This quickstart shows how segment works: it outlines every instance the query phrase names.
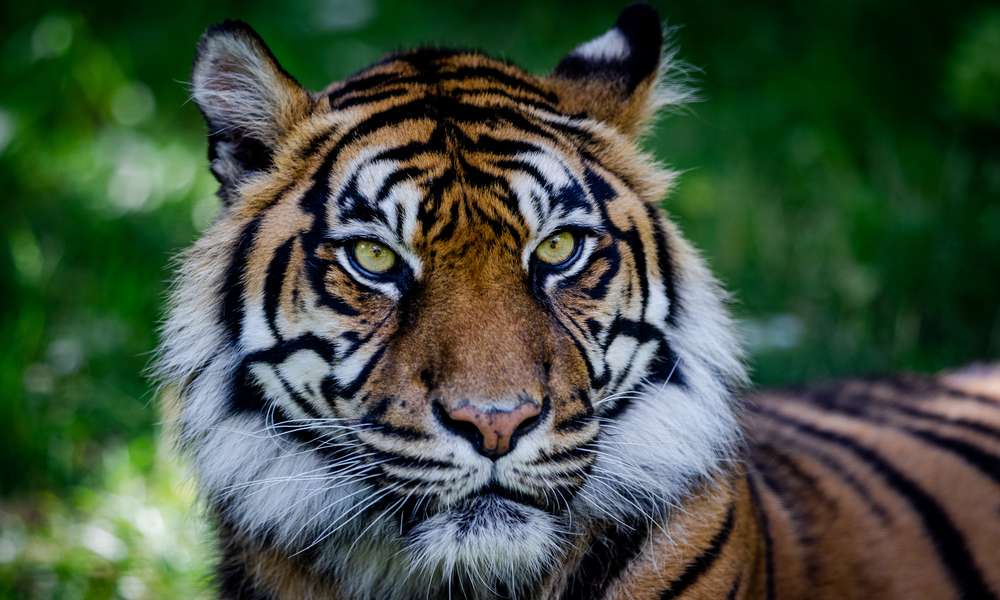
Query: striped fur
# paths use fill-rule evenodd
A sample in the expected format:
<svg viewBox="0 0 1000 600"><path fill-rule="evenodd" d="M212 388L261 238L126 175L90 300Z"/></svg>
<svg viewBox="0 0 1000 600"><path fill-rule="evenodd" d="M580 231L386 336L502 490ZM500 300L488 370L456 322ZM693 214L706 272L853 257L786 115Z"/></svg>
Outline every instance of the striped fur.
<svg viewBox="0 0 1000 600"><path fill-rule="evenodd" d="M884 596L991 597L1000 584L988 547L997 532L997 392L987 374L955 379L852 382L824 389L736 400L746 378L722 291L696 253L657 206L673 178L635 143L659 107L688 99L652 8L638 4L625 10L612 30L572 51L549 76L538 77L476 52L430 49L395 54L320 93L306 92L277 62L258 35L242 23L228 22L208 30L199 45L192 92L209 125L209 156L225 207L216 222L180 260L160 354L160 377L176 389L179 441L192 463L219 536L219 595L228 598L830 598ZM532 409L503 456L482 452L483 434L449 417L456 405L494 415ZM379 276L360 267L351 250L356 240L375 240L396 253L398 266ZM570 258L554 268L533 257L539 243L562 230L577 240Z"/></svg>

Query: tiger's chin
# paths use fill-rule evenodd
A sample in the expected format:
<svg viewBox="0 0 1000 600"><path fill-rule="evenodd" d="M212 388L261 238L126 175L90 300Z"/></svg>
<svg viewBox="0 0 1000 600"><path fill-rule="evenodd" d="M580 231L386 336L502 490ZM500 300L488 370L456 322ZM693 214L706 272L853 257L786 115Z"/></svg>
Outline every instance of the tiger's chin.
<svg viewBox="0 0 1000 600"><path fill-rule="evenodd" d="M490 584L495 589L506 588L510 594L535 584L558 557L564 546L565 533L559 517L536 507L494 494L484 494L469 498L422 521L409 532L406 548L414 569L424 577L451 585L465 581Z"/></svg>

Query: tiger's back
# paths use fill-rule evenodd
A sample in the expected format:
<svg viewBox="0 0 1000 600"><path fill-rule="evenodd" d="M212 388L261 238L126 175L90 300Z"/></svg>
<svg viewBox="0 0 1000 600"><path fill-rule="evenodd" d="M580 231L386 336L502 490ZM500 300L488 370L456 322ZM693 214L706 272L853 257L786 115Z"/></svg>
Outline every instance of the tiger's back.
<svg viewBox="0 0 1000 600"><path fill-rule="evenodd" d="M988 598L1000 591L1000 562L995 545L1000 538L1000 368L981 368L935 378L908 375L885 380L849 380L791 392L758 393L750 399L744 426L750 441L749 472L751 494L758 499L766 571L771 574L767 597L894 598Z"/></svg>

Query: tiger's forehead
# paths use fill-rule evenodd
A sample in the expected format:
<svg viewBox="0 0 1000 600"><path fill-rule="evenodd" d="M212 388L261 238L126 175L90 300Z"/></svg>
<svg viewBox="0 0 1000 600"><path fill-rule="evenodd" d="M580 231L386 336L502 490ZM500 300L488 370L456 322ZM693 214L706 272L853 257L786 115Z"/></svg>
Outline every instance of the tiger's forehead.
<svg viewBox="0 0 1000 600"><path fill-rule="evenodd" d="M584 184L584 168L576 137L584 132L580 125L554 107L558 98L543 82L508 64L478 54L446 50L424 50L393 56L326 91L328 128L319 142L312 142L316 159L324 157L314 178L326 178L327 195L312 197L327 204L323 212L332 237L372 237L425 254L442 247L468 247L478 242L496 250L519 252L531 241L566 226L598 227L600 215Z"/></svg>
<svg viewBox="0 0 1000 600"><path fill-rule="evenodd" d="M558 96L544 81L513 65L474 51L430 48L424 48L408 52L393 54L344 81L332 84L324 92L333 110L341 110L357 105L379 100L405 96L412 92L429 92L461 99L465 96L486 93L508 97L521 103L557 113Z"/></svg>

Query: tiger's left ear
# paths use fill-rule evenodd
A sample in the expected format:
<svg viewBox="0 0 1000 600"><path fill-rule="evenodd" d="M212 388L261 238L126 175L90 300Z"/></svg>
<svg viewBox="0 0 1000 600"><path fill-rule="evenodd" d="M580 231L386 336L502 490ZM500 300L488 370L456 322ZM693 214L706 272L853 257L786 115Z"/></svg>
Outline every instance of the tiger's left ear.
<svg viewBox="0 0 1000 600"><path fill-rule="evenodd" d="M560 99L560 109L571 114L582 114L611 124L627 135L637 137L650 122L658 109L665 105L682 103L690 98L690 92L682 86L667 86L663 80L676 65L669 64L672 55L663 53L664 36L659 13L649 4L633 4L622 11L614 27L602 35L579 46L562 59L548 80L555 88Z"/></svg>
<svg viewBox="0 0 1000 600"><path fill-rule="evenodd" d="M281 140L312 109L312 100L307 91L283 69L262 39L249 25L240 21L226 21L208 29L199 40L192 78L193 99L204 115L209 131L209 155L212 171L221 184L220 195L227 204L234 202L235 190L243 179L252 174L269 168L276 148Z"/></svg>

